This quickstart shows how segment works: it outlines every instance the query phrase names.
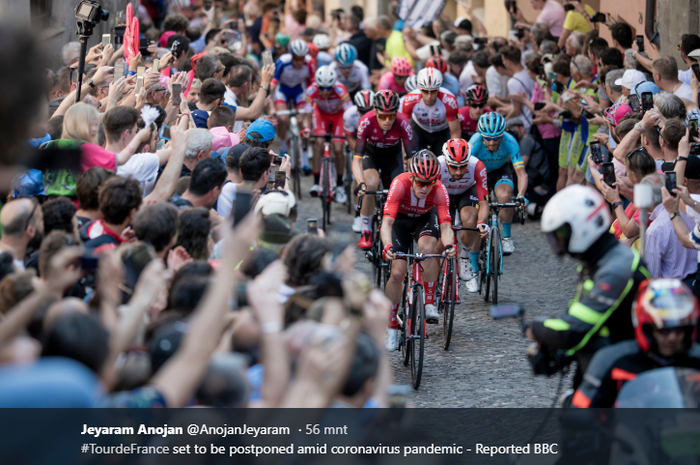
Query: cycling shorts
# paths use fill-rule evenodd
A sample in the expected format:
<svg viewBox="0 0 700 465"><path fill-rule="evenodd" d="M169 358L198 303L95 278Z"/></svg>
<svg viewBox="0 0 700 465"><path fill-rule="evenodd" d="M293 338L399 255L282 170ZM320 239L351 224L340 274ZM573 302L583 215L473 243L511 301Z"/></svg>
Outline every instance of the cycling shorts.
<svg viewBox="0 0 700 465"><path fill-rule="evenodd" d="M412 242L424 236L431 236L438 239L441 237L438 216L436 206L429 213L416 217L411 217L406 215L398 214L392 228L392 244L395 252L399 252L408 253Z"/></svg>
<svg viewBox="0 0 700 465"><path fill-rule="evenodd" d="M441 152L444 143L450 139L451 135L449 127L443 130L431 133L426 131L422 128L411 118L411 125L417 150L428 149L438 156Z"/></svg>
<svg viewBox="0 0 700 465"><path fill-rule="evenodd" d="M395 148L375 149L371 151L368 149L363 157L362 164L363 171L372 169L380 172L380 178L384 189L388 189L391 185L391 183L395 177L404 172L403 158L400 143ZM385 151L380 155L376 155L379 150Z"/></svg>
<svg viewBox="0 0 700 465"><path fill-rule="evenodd" d="M494 171L488 172L487 177L487 181L489 192L493 189L495 189L498 185L503 184L509 185L510 187L514 189L514 171L511 163L506 163L501 167Z"/></svg>
<svg viewBox="0 0 700 465"><path fill-rule="evenodd" d="M456 218L455 211L461 212L463 208L467 207L471 207L476 208L479 204L478 193L477 195L476 185L474 185L461 194L449 195L450 209L451 217Z"/></svg>
<svg viewBox="0 0 700 465"><path fill-rule="evenodd" d="M334 114L323 113L317 106L314 106L312 118L313 134L317 136L322 136L328 134L330 124L332 127L332 137L345 140L345 135L343 115L344 113L341 111Z"/></svg>
<svg viewBox="0 0 700 465"><path fill-rule="evenodd" d="M280 84L276 88L274 94L274 104L277 106L282 105L286 107L291 102L295 108L299 108L305 105L306 99L304 89L301 85L290 87Z"/></svg>

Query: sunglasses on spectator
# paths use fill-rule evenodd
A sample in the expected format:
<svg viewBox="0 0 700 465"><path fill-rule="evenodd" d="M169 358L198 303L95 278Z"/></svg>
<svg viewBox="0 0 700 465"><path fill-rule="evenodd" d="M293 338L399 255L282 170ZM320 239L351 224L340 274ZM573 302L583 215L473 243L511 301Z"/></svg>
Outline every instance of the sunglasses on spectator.
<svg viewBox="0 0 700 465"><path fill-rule="evenodd" d="M501 141L499 140L501 140L503 136L502 135L500 136L490 137L482 136L482 139L487 142Z"/></svg>
<svg viewBox="0 0 700 465"><path fill-rule="evenodd" d="M419 187L432 187L435 183L435 181L427 181L415 179L412 181Z"/></svg>
<svg viewBox="0 0 700 465"><path fill-rule="evenodd" d="M397 118L397 114L395 113L386 113L384 114L378 114L376 115L377 119L384 120L393 120Z"/></svg>
<svg viewBox="0 0 700 465"><path fill-rule="evenodd" d="M473 108L475 108L482 109L486 107L486 105L485 103L483 104L469 103L469 106Z"/></svg>

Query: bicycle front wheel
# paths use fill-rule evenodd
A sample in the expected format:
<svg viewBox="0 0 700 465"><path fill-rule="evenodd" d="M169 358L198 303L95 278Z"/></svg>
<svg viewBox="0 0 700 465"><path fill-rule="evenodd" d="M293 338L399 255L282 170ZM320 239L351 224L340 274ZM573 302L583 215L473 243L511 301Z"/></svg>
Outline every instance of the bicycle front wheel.
<svg viewBox="0 0 700 465"><path fill-rule="evenodd" d="M411 348L411 364L412 384L415 390L419 388L421 380L423 367L425 338L426 325L425 316L425 310L423 298L423 288L420 286L416 286L413 291L413 300L411 322L411 339L413 342Z"/></svg>
<svg viewBox="0 0 700 465"><path fill-rule="evenodd" d="M412 326L411 319L413 312L411 305L408 301L408 296L411 291L408 285L407 275L404 280L400 314L402 315L402 339L400 343L402 349L403 365L408 366L412 350L413 339L411 337L411 330Z"/></svg>
<svg viewBox="0 0 700 465"><path fill-rule="evenodd" d="M455 259L446 259L445 270L445 275L442 284L440 306L441 307L443 332L443 348L447 351L450 345L454 316L454 312L456 301L457 276L455 270Z"/></svg>
<svg viewBox="0 0 700 465"><path fill-rule="evenodd" d="M344 184L346 192L347 200L347 210L348 214L353 214L354 198L354 194L353 190L354 184L354 180L352 170L352 161L353 153L346 144L345 159L345 180Z"/></svg>
<svg viewBox="0 0 700 465"><path fill-rule="evenodd" d="M381 254L382 250L381 246L379 228L379 222L375 215L373 216L371 225L372 227L372 260L374 275L374 280L378 288L381 289L381 286L383 274L383 266Z"/></svg>
<svg viewBox="0 0 700 465"><path fill-rule="evenodd" d="M299 140L296 136L292 135L290 142L290 157L294 168L293 173L293 189L292 189L296 196L297 200L301 200L302 195L301 192L301 175L302 167L301 162Z"/></svg>
<svg viewBox="0 0 700 465"><path fill-rule="evenodd" d="M491 259L492 303L497 305L498 301L498 282L501 271L501 265L502 247L499 228L495 226L492 230L491 245Z"/></svg>

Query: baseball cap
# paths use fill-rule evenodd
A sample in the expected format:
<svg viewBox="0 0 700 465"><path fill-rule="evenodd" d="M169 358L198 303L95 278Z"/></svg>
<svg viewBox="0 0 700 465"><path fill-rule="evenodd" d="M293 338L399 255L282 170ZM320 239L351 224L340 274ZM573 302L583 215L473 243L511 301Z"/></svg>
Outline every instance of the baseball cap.
<svg viewBox="0 0 700 465"><path fill-rule="evenodd" d="M278 190L265 192L260 198L255 207L255 213L261 213L265 217L270 215L277 214L288 217L292 208L295 206L296 202L294 195L289 191L280 191Z"/></svg>
<svg viewBox="0 0 700 465"><path fill-rule="evenodd" d="M23 198L39 196L46 196L47 194L44 187L44 176L42 171L35 169L31 169L25 172L17 174L12 181L11 185L13 193L12 198Z"/></svg>
<svg viewBox="0 0 700 465"><path fill-rule="evenodd" d="M641 100L642 93L650 92L655 95L660 93L660 89L654 82L648 81L644 81L637 84L634 89L637 95Z"/></svg>
<svg viewBox="0 0 700 465"><path fill-rule="evenodd" d="M696 49L687 54L687 56L691 58L700 59L700 49Z"/></svg>
<svg viewBox="0 0 700 465"><path fill-rule="evenodd" d="M700 158L696 156L689 156L686 163L685 174L684 176L689 179L696 180L700 180Z"/></svg>
<svg viewBox="0 0 700 465"><path fill-rule="evenodd" d="M624 87L630 90L634 89L636 85L642 82L647 80L643 73L637 70L631 69L625 71L623 77L615 81L615 85Z"/></svg>
<svg viewBox="0 0 700 465"><path fill-rule="evenodd" d="M273 140L276 136L274 127L270 121L266 120L256 120L248 126L246 133L247 139L254 140L251 136L251 132L258 132L262 137L256 141L258 142L267 142Z"/></svg>
<svg viewBox="0 0 700 465"><path fill-rule="evenodd" d="M234 133L230 133L226 127L221 126L219 127L215 127L209 130L214 137L212 141L212 152L220 152L221 149L234 146L240 143L240 140L238 135Z"/></svg>

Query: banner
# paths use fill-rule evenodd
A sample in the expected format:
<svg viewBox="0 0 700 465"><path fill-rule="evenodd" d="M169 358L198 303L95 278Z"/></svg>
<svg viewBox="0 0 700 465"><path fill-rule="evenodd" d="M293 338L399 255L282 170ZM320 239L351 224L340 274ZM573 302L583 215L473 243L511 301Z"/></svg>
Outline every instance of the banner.
<svg viewBox="0 0 700 465"><path fill-rule="evenodd" d="M405 21L405 26L412 28L420 28L425 24L436 19L444 7L446 0L401 0L398 9L399 9L398 16Z"/></svg>

